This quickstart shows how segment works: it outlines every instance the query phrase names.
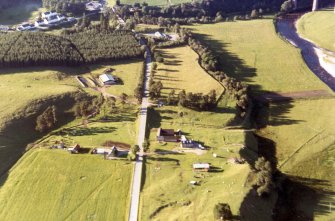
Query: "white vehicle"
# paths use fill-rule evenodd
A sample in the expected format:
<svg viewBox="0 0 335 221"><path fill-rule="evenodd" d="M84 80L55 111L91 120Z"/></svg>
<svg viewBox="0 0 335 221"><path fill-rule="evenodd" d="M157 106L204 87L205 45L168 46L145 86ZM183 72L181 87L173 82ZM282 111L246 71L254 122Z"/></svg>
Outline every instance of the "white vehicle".
<svg viewBox="0 0 335 221"><path fill-rule="evenodd" d="M59 14L55 11L50 11L42 13L41 17L42 15L42 19L44 19L51 16L57 15Z"/></svg>
<svg viewBox="0 0 335 221"><path fill-rule="evenodd" d="M23 23L17 27L17 31L25 31L34 30L36 28L34 24L27 23Z"/></svg>
<svg viewBox="0 0 335 221"><path fill-rule="evenodd" d="M92 11L101 10L103 6L102 5L102 4L96 1L92 1L85 4L85 6L87 11Z"/></svg>

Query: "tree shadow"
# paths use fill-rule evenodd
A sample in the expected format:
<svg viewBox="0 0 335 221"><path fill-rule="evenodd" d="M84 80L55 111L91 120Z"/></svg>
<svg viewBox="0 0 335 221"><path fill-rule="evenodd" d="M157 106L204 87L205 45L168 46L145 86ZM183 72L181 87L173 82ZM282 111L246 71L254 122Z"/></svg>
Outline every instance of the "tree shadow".
<svg viewBox="0 0 335 221"><path fill-rule="evenodd" d="M300 177L296 176L283 175L284 179L281 183L280 187L278 191L278 200L276 204L275 208L273 212L273 217L275 221L296 221L313 220L317 217L321 215L326 215L330 214L334 211L335 207L335 193L331 183L328 181L317 179ZM309 209L302 209L307 208Z"/></svg>

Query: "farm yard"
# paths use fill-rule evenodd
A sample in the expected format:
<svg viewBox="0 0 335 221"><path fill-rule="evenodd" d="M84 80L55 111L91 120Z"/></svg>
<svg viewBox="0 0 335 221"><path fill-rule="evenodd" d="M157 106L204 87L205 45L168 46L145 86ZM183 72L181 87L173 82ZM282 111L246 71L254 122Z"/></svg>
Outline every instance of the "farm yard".
<svg viewBox="0 0 335 221"><path fill-rule="evenodd" d="M83 77L93 77L97 79L99 75L103 74L105 70L110 68L113 70L111 74L120 78L120 82L114 85L105 88L105 92L112 95L119 96L123 93L127 94L128 96L132 97L134 93L134 89L135 89L139 81L140 77L143 73L144 68L143 65L143 61L135 59L133 60L128 60L125 62L114 62L104 63L97 65L92 65L88 66L89 71L90 69L90 74L83 75Z"/></svg>
<svg viewBox="0 0 335 221"><path fill-rule="evenodd" d="M148 140L150 144L145 166L145 179L141 199L141 220L174 220L181 216L185 220L211 220L213 215L212 209L217 202L222 201L229 203L232 210L233 214L239 214L240 205L250 189L247 181L247 177L250 170L248 164L232 164L227 161L232 158L240 158L240 151L245 152L245 156L250 159L257 159L257 142L249 140L247 144L245 138L249 132L243 130L226 128L225 125L229 123L228 117L233 118L233 114L203 112L199 113L183 108L176 108L169 106L149 110L149 119L148 126L151 130ZM182 133L188 138L200 143L208 149L203 151L192 150L192 148L181 148L179 143L173 142L156 142L157 127L168 129L181 129ZM210 163L214 171L207 172L194 172L192 169L192 163ZM198 185L191 185L189 181L196 181ZM178 115L182 112L184 113L183 118ZM212 157L213 153L217 154L216 158ZM246 145L250 145L248 148L242 148Z"/></svg>
<svg viewBox="0 0 335 221"><path fill-rule="evenodd" d="M3 208L0 212L0 216L2 220L98 220L125 220L127 216L127 206L129 202L129 183L131 182L132 164L126 161L107 161L93 155L79 154L73 155L61 150L53 150L37 149L28 152L12 169L5 183L1 180L2 185L0 191L0 202Z"/></svg>
<svg viewBox="0 0 335 221"><path fill-rule="evenodd" d="M223 86L210 76L202 69L198 63L198 56L191 48L187 46L168 49L161 49L157 51L162 54L164 59L164 63L158 63L157 70L154 76L154 81L161 81L164 87L162 91L162 95L166 96L173 89L177 94L183 89L188 92L197 93L202 93L206 94L210 92L210 90L215 90L219 96L224 90Z"/></svg>
<svg viewBox="0 0 335 221"><path fill-rule="evenodd" d="M328 50L335 51L335 15L332 7L324 10L313 12L305 14L298 20L297 25L297 29L299 34L308 39L312 41L317 45Z"/></svg>
<svg viewBox="0 0 335 221"><path fill-rule="evenodd" d="M188 26L199 37L205 41L209 47L218 53L225 72L238 79L251 85L256 92L268 91L277 92L289 92L313 90L329 90L308 68L301 56L299 51L283 40L276 34L272 19L270 17L265 19L246 21L227 22L214 24ZM269 63L269 58L274 61Z"/></svg>

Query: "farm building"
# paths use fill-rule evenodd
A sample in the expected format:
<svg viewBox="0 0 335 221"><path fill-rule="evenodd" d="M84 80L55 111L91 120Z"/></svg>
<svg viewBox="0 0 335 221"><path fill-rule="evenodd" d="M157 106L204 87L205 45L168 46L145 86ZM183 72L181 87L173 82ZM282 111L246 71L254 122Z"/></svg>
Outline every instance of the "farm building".
<svg viewBox="0 0 335 221"><path fill-rule="evenodd" d="M111 85L117 83L116 77L115 79L112 75L108 74L103 74L99 76L99 79L103 85Z"/></svg>
<svg viewBox="0 0 335 221"><path fill-rule="evenodd" d="M96 1L92 1L87 3L86 2L85 7L87 11L96 11L102 9L103 5L102 7L102 4Z"/></svg>
<svg viewBox="0 0 335 221"><path fill-rule="evenodd" d="M183 148L194 148L205 149L202 145L192 140L187 139L183 134L181 137L181 141L180 146Z"/></svg>
<svg viewBox="0 0 335 221"><path fill-rule="evenodd" d="M193 165L193 170L196 171L201 171L208 172L210 168L210 167L209 163L196 163L194 164Z"/></svg>
<svg viewBox="0 0 335 221"><path fill-rule="evenodd" d="M34 30L36 28L34 24L27 23L23 23L17 27L17 31L25 31Z"/></svg>
<svg viewBox="0 0 335 221"><path fill-rule="evenodd" d="M161 32L158 31L154 33L154 36L159 39L166 39L167 37L167 35Z"/></svg>
<svg viewBox="0 0 335 221"><path fill-rule="evenodd" d="M174 142L178 142L180 139L181 135L181 131L179 129L176 133L173 129L165 129L159 128L157 132L157 141Z"/></svg>
<svg viewBox="0 0 335 221"><path fill-rule="evenodd" d="M109 156L117 156L118 150L114 145L111 149L105 148L95 148L92 150L92 154L101 154Z"/></svg>
<svg viewBox="0 0 335 221"><path fill-rule="evenodd" d="M79 144L76 144L74 147L70 148L68 148L68 150L71 154L75 153L75 154L79 153L79 152L81 148Z"/></svg>

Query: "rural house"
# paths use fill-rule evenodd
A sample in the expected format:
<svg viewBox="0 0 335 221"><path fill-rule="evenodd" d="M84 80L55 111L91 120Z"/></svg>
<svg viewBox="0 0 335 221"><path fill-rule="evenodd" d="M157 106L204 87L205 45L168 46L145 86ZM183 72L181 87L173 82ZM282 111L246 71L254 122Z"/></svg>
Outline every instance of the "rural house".
<svg viewBox="0 0 335 221"><path fill-rule="evenodd" d="M116 77L115 79L112 75L108 74L103 74L99 76L99 79L103 85L112 85L116 83L117 82Z"/></svg>
<svg viewBox="0 0 335 221"><path fill-rule="evenodd" d="M176 133L173 129L165 129L159 128L157 132L157 141L174 142L178 142L180 140L181 136L181 131L179 130L178 129Z"/></svg>
<svg viewBox="0 0 335 221"><path fill-rule="evenodd" d="M193 170L196 171L208 172L210 168L210 167L209 163L197 163L193 164Z"/></svg>

